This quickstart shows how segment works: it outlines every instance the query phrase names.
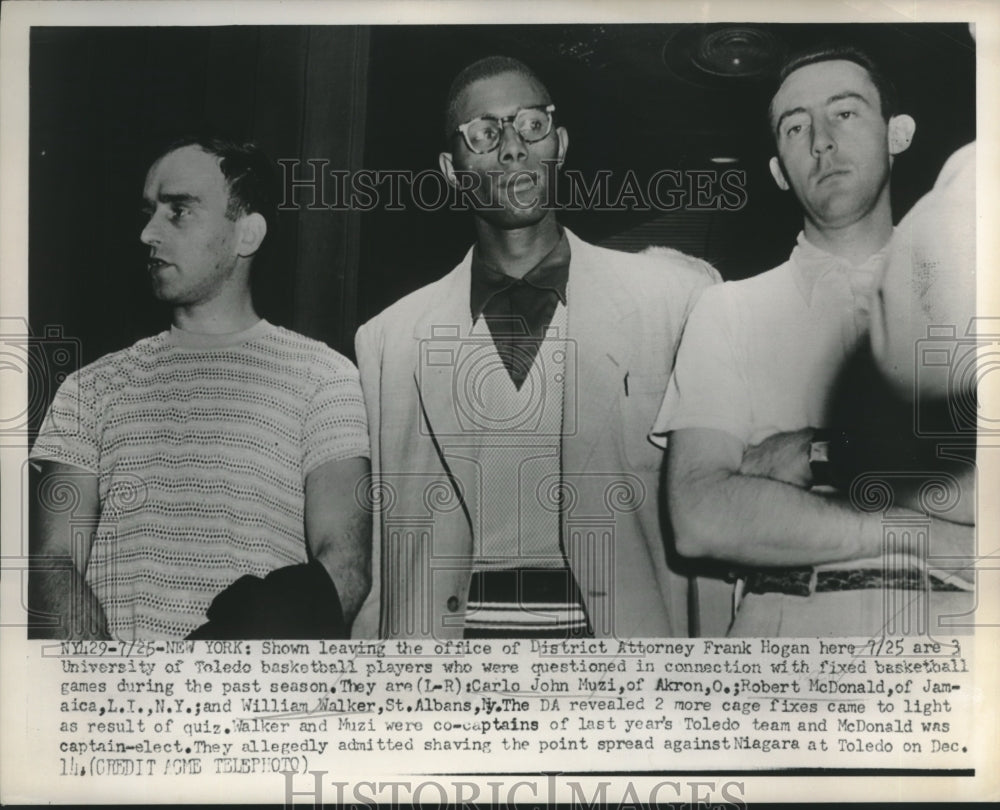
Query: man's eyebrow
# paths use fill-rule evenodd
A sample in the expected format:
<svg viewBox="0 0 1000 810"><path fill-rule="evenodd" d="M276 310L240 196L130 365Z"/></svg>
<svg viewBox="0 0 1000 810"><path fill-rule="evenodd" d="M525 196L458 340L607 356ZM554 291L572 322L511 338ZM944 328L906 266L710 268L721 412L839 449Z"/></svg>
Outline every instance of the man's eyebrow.
<svg viewBox="0 0 1000 810"><path fill-rule="evenodd" d="M774 126L775 132L780 130L782 122L787 118L794 115L807 112L806 108L800 106L798 107L792 108L781 113Z"/></svg>
<svg viewBox="0 0 1000 810"><path fill-rule="evenodd" d="M514 115L521 110L543 108L552 102L539 102L537 103L532 103L519 105L511 115ZM487 111L483 111L469 120L475 120L479 118L499 119L501 118L510 117Z"/></svg>
<svg viewBox="0 0 1000 810"><path fill-rule="evenodd" d="M201 202L201 198L196 195L185 193L160 193L155 200L149 197L144 195L142 199L142 210L150 210L154 208L157 202L169 204L197 204Z"/></svg>
<svg viewBox="0 0 1000 810"><path fill-rule="evenodd" d="M838 101L849 99L855 99L860 101L870 107L872 106L868 99L860 93L853 91L843 91L827 98L824 106L828 106ZM808 112L805 107L800 106L782 112L775 124L775 132L779 131L782 123L786 118L796 114Z"/></svg>
<svg viewBox="0 0 1000 810"><path fill-rule="evenodd" d="M158 195L158 202L175 204L201 203L201 198L195 195L187 193L162 193Z"/></svg>
<svg viewBox="0 0 1000 810"><path fill-rule="evenodd" d="M826 104L828 105L846 99L855 99L860 101L870 107L872 106L868 99L861 94L855 91L844 91L828 98Z"/></svg>
<svg viewBox="0 0 1000 810"><path fill-rule="evenodd" d="M488 111L484 111L477 114L470 118L466 122L476 121L480 119L499 120L502 116L492 112Z"/></svg>

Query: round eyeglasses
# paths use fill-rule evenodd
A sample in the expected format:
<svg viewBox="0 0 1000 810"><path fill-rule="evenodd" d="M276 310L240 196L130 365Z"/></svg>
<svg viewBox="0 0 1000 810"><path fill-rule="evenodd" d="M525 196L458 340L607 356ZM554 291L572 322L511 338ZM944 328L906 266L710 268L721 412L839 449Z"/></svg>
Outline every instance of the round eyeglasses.
<svg viewBox="0 0 1000 810"><path fill-rule="evenodd" d="M547 137L551 131L553 119L552 114L555 110L555 104L549 104L521 108L515 115L500 117L482 116L462 124L456 129L456 133L461 133L469 149L476 154L486 154L496 150L499 146L504 126L509 123L513 126L514 130L525 143L534 143Z"/></svg>

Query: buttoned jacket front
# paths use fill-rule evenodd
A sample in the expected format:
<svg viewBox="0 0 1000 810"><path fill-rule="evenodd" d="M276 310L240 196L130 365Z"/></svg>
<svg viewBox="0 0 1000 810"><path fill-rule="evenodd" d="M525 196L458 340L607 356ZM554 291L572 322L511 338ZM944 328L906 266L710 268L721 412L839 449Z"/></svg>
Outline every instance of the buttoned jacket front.
<svg viewBox="0 0 1000 810"><path fill-rule="evenodd" d="M572 252L567 293L568 332L561 449L561 485L551 502L562 511L561 549L579 584L595 636L662 637L687 634L687 579L669 569L657 496L662 452L647 439L666 387L684 321L701 289L719 278L712 269L686 256L666 257L628 254L592 246L566 230ZM489 331L474 329L470 309L471 250L450 274L398 301L359 329L355 342L371 432L373 479L364 496L374 508L373 589L353 628L358 638L461 638L471 570L473 539L480 531L481 476L476 457L483 438L465 368Z"/></svg>

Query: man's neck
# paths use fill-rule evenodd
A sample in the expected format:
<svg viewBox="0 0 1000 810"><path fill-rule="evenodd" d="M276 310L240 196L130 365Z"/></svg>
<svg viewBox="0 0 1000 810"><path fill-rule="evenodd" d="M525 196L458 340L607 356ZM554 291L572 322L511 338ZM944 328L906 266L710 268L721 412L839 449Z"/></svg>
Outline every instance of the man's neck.
<svg viewBox="0 0 1000 810"><path fill-rule="evenodd" d="M497 228L477 217L475 221L477 233L477 245L481 259L507 275L516 278L521 278L540 262L553 249L560 239L560 235L554 213L550 210L540 222L524 228L507 230Z"/></svg>
<svg viewBox="0 0 1000 810"><path fill-rule="evenodd" d="M254 308L249 290L244 295L238 296L233 300L231 296L221 295L211 300L195 304L175 306L173 312L173 325L185 331L206 334L229 334L246 330L261 320Z"/></svg>
<svg viewBox="0 0 1000 810"><path fill-rule="evenodd" d="M892 236L893 228L890 208L886 204L874 210L860 220L849 225L836 228L819 226L807 217L804 222L804 236L811 244L854 265L860 265L886 245Z"/></svg>

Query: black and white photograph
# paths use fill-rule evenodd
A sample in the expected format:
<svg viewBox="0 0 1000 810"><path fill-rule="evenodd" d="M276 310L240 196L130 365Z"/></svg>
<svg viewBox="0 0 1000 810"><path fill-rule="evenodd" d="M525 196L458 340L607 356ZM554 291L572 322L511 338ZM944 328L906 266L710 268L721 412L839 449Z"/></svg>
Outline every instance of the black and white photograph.
<svg viewBox="0 0 1000 810"><path fill-rule="evenodd" d="M918 2L868 9L831 1L808 7L729 3L541 4L145 3L8 2L2 10L2 417L2 798L4 803L259 801L324 804L705 803L720 807L807 796L824 775L853 800L996 799L996 570L997 365L1000 313L995 276L996 84L1000 15L993 5Z"/></svg>

